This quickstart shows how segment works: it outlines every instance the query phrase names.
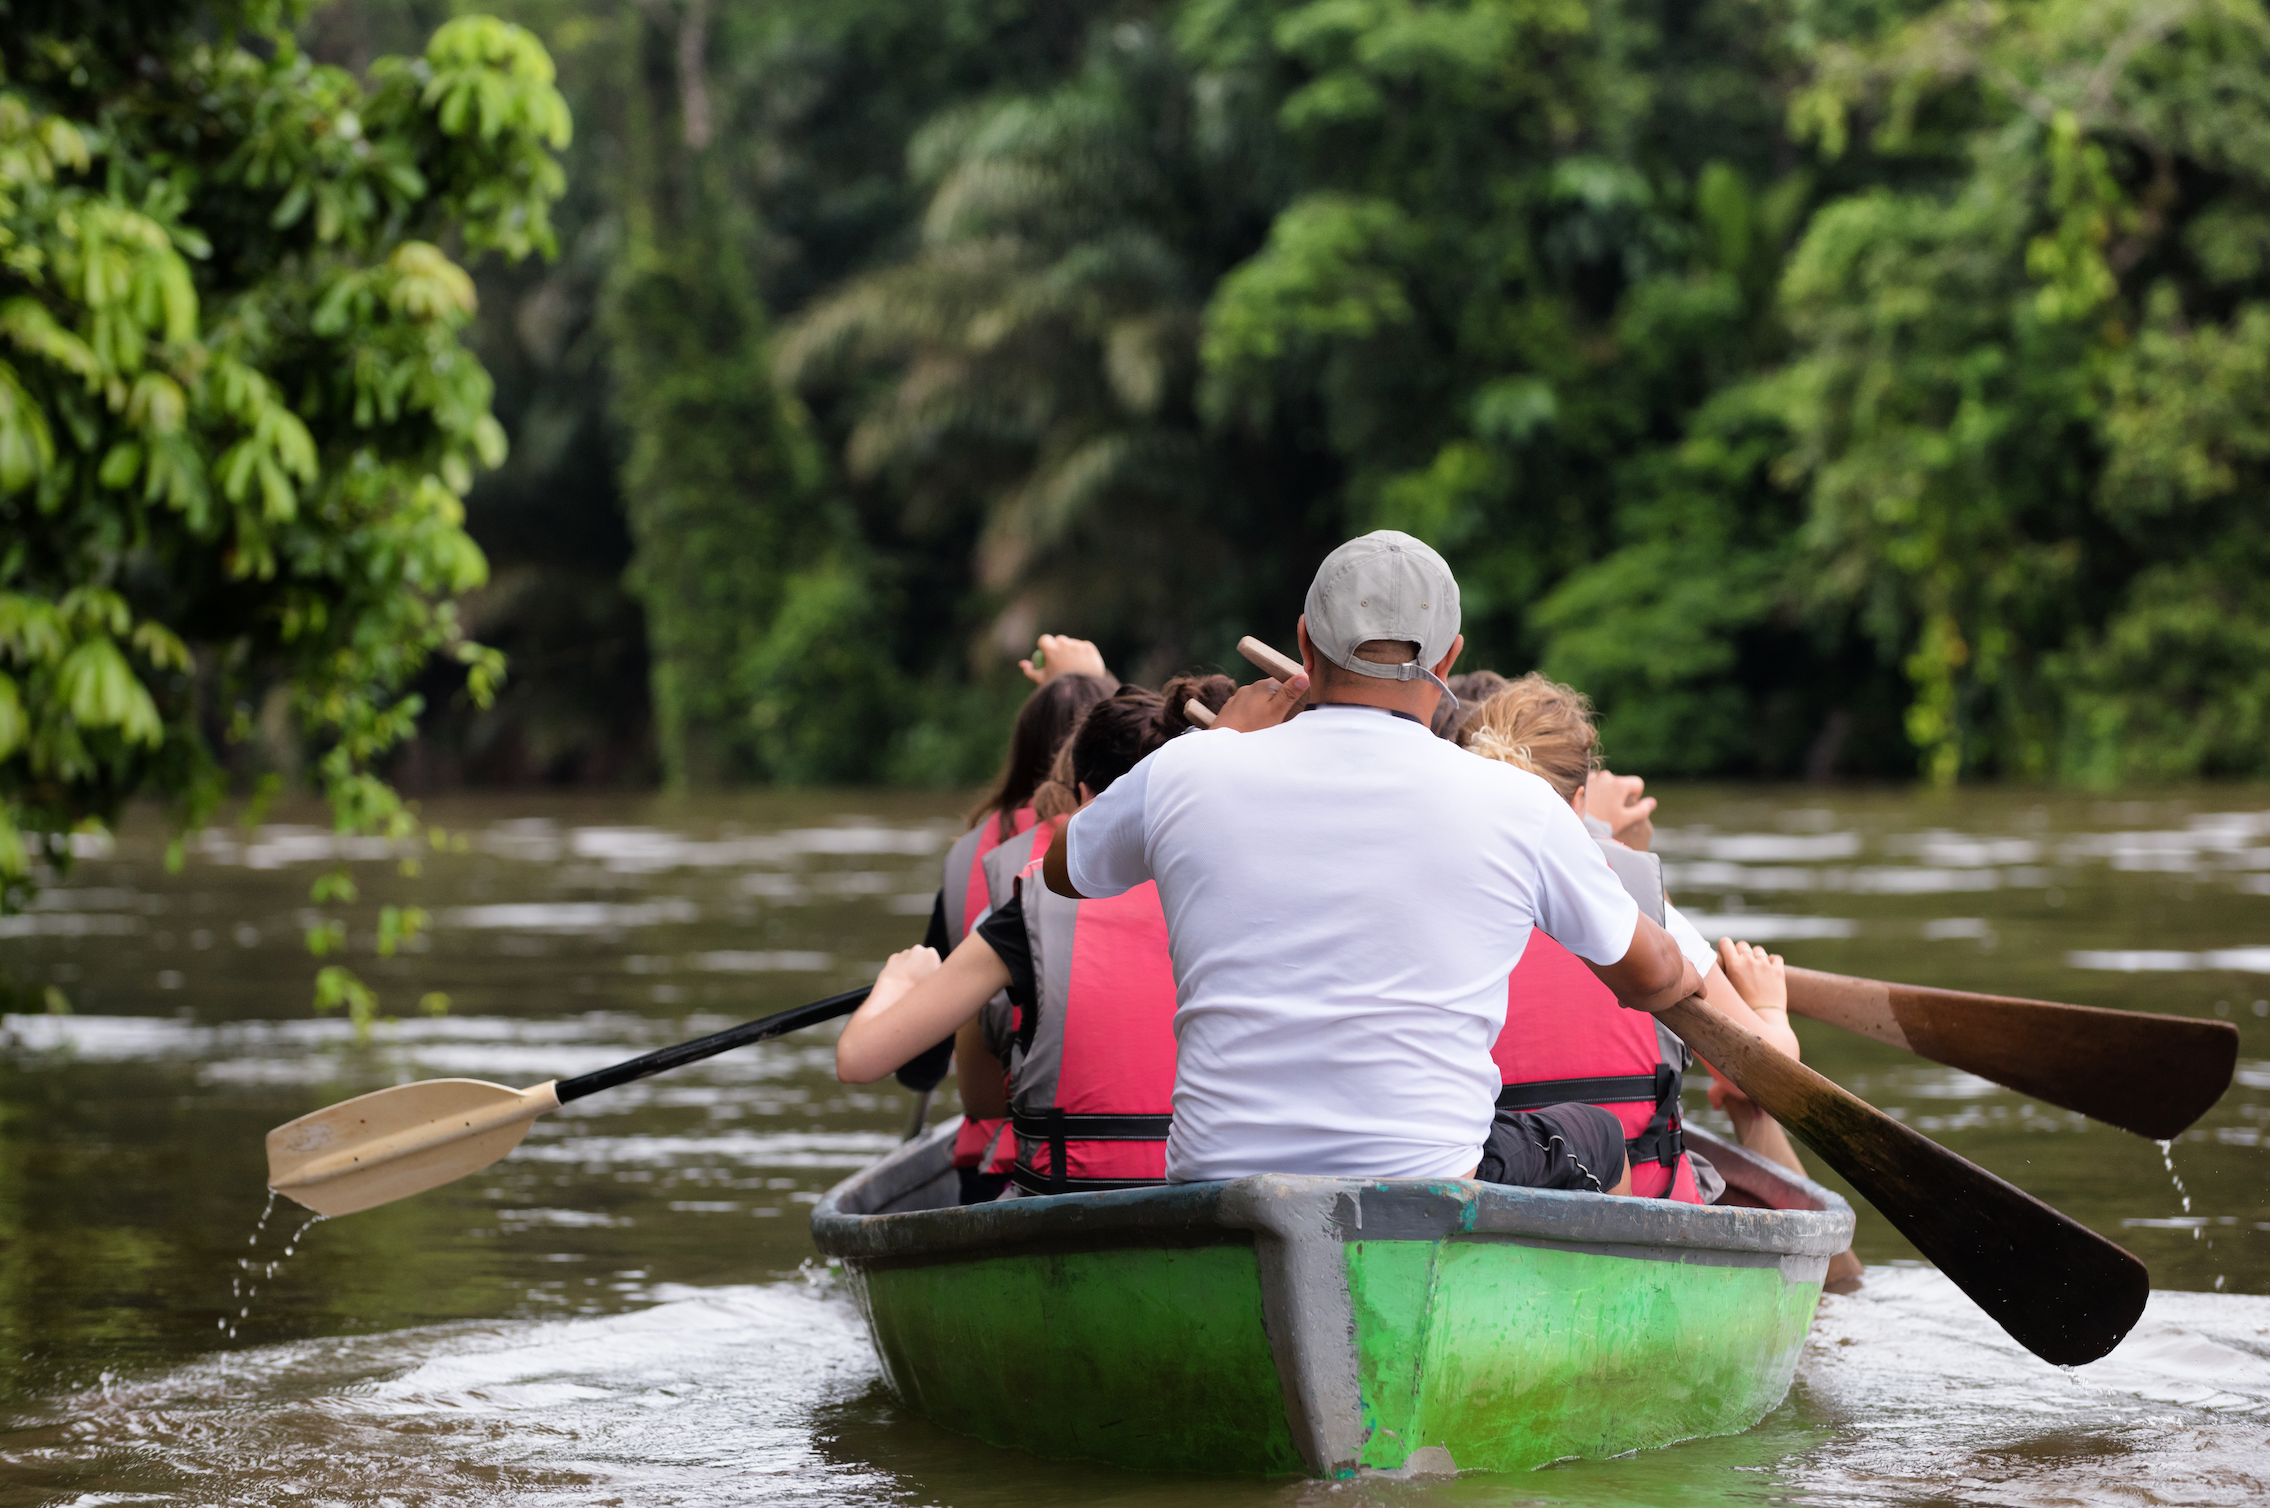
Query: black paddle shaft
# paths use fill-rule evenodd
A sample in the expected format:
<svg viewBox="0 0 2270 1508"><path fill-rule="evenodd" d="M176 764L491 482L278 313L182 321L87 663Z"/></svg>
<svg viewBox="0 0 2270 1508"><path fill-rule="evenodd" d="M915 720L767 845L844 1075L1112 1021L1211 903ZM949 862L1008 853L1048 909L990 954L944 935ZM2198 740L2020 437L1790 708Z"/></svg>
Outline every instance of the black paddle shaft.
<svg viewBox="0 0 2270 1508"><path fill-rule="evenodd" d="M862 987L696 1039L666 1047L556 1084L555 1095L562 1104L617 1086L854 1012L866 1000L873 986Z"/></svg>

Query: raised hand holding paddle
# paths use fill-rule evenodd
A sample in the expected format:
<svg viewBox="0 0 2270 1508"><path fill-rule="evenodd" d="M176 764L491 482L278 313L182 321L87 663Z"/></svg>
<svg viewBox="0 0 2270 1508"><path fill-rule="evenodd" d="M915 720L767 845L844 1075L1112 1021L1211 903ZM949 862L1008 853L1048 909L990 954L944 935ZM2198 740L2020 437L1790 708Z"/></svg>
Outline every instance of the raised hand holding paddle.
<svg viewBox="0 0 2270 1508"><path fill-rule="evenodd" d="M326 1217L353 1213L430 1189L476 1172L504 1157L522 1140L535 1117L589 1095L853 1012L872 988L863 987L634 1058L577 1077L520 1089L469 1079L444 1079L401 1085L356 1097L287 1122L268 1133L269 1187Z"/></svg>
<svg viewBox="0 0 2270 1508"><path fill-rule="evenodd" d="M1792 967L1786 970L1789 1009L1795 1014L1833 1024L2154 1140L2172 1140L2216 1102L2233 1080L2240 1034L2228 1023L1904 985Z"/></svg>

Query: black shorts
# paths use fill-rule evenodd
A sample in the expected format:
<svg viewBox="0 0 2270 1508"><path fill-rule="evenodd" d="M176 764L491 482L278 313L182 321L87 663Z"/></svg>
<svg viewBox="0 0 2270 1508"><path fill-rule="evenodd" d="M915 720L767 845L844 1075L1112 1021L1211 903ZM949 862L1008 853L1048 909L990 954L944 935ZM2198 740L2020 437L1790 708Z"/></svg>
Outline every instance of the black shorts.
<svg viewBox="0 0 2270 1508"><path fill-rule="evenodd" d="M1588 1104L1566 1103L1528 1111L1498 1110L1474 1176L1481 1181L1516 1187L1608 1193L1622 1180L1627 1160L1623 1123L1609 1111Z"/></svg>

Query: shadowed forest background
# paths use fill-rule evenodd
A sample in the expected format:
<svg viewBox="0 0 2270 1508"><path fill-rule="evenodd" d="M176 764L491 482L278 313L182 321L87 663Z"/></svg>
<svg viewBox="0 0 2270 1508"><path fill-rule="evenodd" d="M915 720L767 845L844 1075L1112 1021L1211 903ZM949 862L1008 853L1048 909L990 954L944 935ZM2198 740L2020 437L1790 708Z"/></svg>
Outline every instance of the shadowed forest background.
<svg viewBox="0 0 2270 1508"><path fill-rule="evenodd" d="M1350 532L1399 526L1443 548L1465 583L1469 668L1542 669L1595 697L1613 762L1650 775L2011 777L2096 782L2270 773L2270 20L2249 0L1901 4L1898 0L1210 0L1144 4L1038 0L484 0L550 50L575 121L556 261L479 262L475 336L512 449L467 501L492 577L465 602L467 632L509 655L509 680L486 710L429 670L424 728L393 767L408 792L462 783L973 782L994 762L1036 630L1092 636L1131 679L1224 662L1244 631L1286 642L1313 561ZM354 0L318 8L300 32L314 57L361 71L383 54L412 54L461 6Z"/></svg>

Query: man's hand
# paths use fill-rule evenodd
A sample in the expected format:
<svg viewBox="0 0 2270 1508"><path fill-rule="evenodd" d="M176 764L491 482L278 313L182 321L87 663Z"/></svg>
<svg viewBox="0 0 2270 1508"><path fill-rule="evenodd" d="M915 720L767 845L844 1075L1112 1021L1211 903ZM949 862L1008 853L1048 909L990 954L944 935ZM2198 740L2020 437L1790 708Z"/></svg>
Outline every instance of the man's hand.
<svg viewBox="0 0 2270 1508"><path fill-rule="evenodd" d="M1604 769L1592 771L1587 780L1584 811L1589 815L1607 823L1615 840L1635 850L1647 851L1652 839L1651 813L1658 806L1655 798L1643 796L1644 780L1639 777L1617 775Z"/></svg>
<svg viewBox="0 0 2270 1508"><path fill-rule="evenodd" d="M1213 726L1217 729L1228 728L1241 732L1256 731L1282 723L1298 711L1307 694L1310 678L1305 669L1286 680L1264 679L1239 688L1220 711Z"/></svg>
<svg viewBox="0 0 2270 1508"><path fill-rule="evenodd" d="M1102 656L1093 642L1068 636L1043 634L1038 637L1036 651L1040 664L1029 658L1019 661L1019 666L1026 677L1036 685L1044 685L1061 676L1069 674L1086 674L1109 680Z"/></svg>

